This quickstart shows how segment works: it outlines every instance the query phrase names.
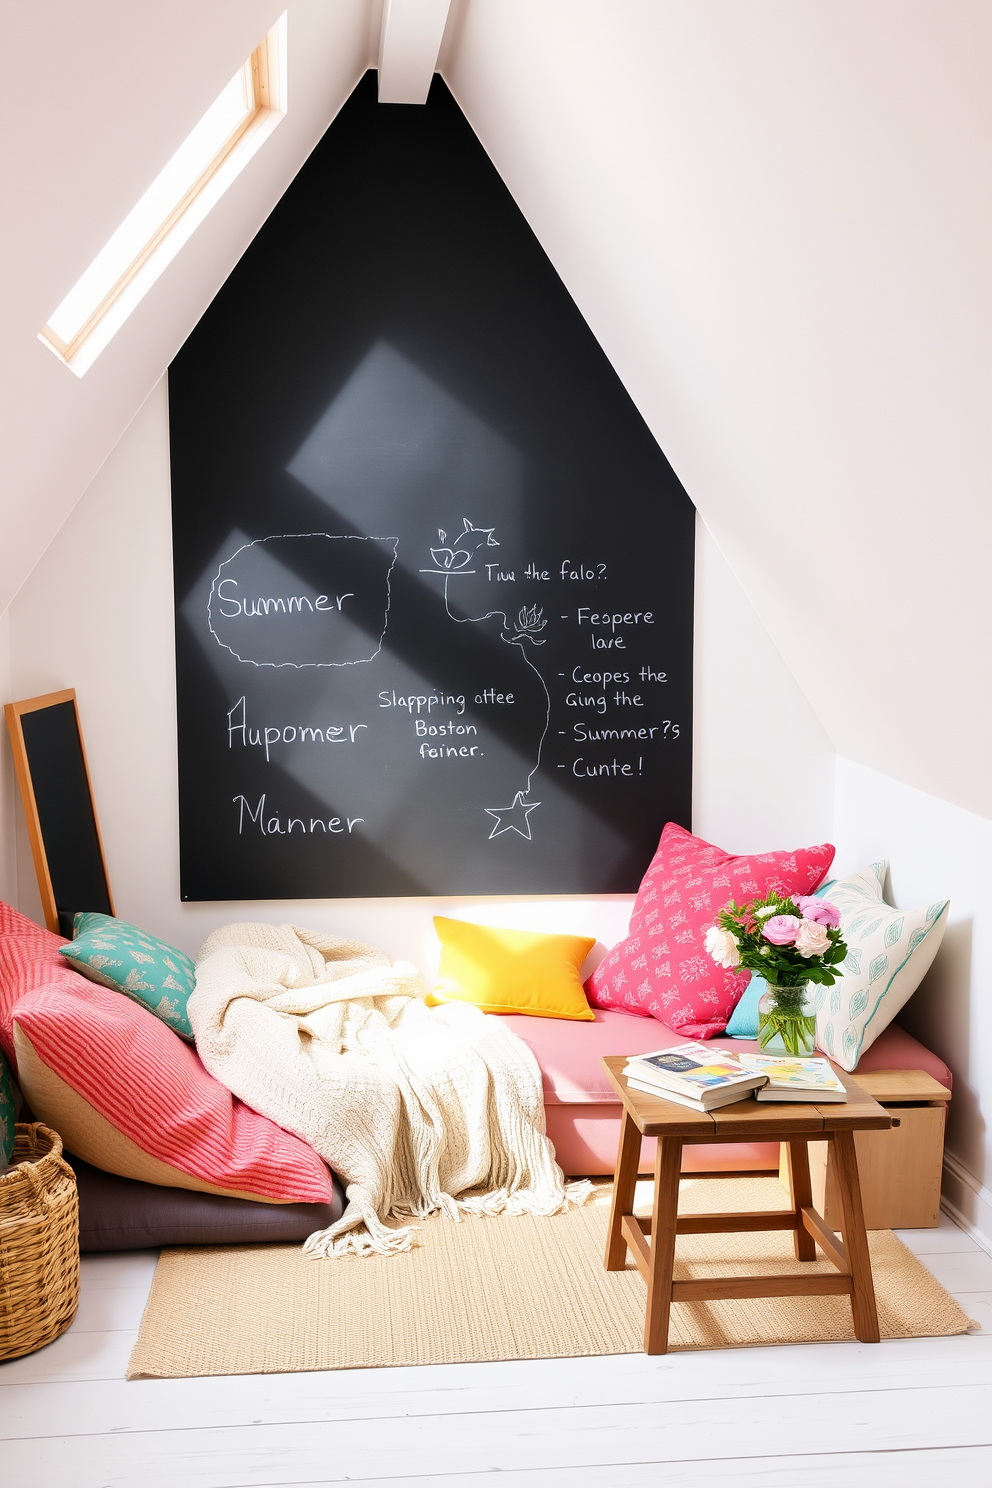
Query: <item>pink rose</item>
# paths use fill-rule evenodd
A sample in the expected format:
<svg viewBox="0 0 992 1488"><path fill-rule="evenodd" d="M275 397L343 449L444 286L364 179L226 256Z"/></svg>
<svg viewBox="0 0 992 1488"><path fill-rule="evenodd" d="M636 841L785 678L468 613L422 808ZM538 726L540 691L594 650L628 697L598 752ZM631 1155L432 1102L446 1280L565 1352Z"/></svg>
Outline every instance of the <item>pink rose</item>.
<svg viewBox="0 0 992 1488"><path fill-rule="evenodd" d="M820 955L828 949L830 943L827 927L805 918L801 923L795 939L795 949L804 957L808 958L815 955Z"/></svg>
<svg viewBox="0 0 992 1488"><path fill-rule="evenodd" d="M815 897L799 897L793 899L805 920L835 928L839 928L841 919L840 912L834 905Z"/></svg>
<svg viewBox="0 0 992 1488"><path fill-rule="evenodd" d="M804 921L794 915L776 915L768 920L763 929L763 937L774 945L789 945L795 943L797 932Z"/></svg>

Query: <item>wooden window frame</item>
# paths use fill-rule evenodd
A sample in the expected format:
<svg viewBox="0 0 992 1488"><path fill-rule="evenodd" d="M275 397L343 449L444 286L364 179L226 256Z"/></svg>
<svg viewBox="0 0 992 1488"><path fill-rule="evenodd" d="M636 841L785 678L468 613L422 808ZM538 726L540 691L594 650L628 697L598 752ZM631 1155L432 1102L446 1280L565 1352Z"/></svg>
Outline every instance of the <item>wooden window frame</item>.
<svg viewBox="0 0 992 1488"><path fill-rule="evenodd" d="M273 128L286 113L285 79L286 17L285 12L244 64L250 70L253 105L250 113L233 132L205 169L153 234L71 339L66 342L46 323L38 338L71 368L75 358L107 316L174 231L191 207L227 163L239 152L245 151L245 165L250 155L244 148L267 125Z"/></svg>

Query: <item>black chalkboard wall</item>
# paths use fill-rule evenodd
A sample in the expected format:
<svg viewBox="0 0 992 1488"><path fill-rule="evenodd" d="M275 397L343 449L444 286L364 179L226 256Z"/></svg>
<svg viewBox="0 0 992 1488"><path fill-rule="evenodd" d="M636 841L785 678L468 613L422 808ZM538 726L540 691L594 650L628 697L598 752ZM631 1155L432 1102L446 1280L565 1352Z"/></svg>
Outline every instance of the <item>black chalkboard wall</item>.
<svg viewBox="0 0 992 1488"><path fill-rule="evenodd" d="M426 108L378 105L374 73L366 75L170 368L179 709L182 898L198 899L633 891L669 818L690 825L693 506L444 84L436 77Z"/></svg>

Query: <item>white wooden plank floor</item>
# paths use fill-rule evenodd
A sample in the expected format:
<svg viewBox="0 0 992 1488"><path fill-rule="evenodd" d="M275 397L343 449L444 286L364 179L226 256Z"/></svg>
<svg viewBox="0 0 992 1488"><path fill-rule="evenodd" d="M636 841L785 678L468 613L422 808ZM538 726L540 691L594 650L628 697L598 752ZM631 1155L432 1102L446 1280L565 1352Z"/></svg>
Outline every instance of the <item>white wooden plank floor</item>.
<svg viewBox="0 0 992 1488"><path fill-rule="evenodd" d="M840 1473L847 1488L931 1488L937 1475L953 1476L955 1488L986 1488L992 1481L992 1258L943 1215L938 1230L902 1232L901 1238L983 1326L982 1333L958 1338L753 1349L648 1358L637 1356L194 1380L125 1382L123 1374L153 1274L155 1254L84 1257L82 1297L76 1321L65 1336L34 1356L0 1365L0 1486L8 1488L292 1488L357 1483L366 1488L478 1488L498 1473L505 1488L670 1488L744 1483L749 1488L835 1488Z"/></svg>

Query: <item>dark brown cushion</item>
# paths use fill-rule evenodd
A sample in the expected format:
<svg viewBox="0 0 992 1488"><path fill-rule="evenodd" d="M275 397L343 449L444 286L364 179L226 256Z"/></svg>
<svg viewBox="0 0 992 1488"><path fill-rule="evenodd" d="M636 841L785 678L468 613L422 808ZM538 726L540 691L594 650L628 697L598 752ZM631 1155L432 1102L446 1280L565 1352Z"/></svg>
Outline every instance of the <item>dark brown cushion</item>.
<svg viewBox="0 0 992 1488"><path fill-rule="evenodd" d="M77 1176L80 1218L80 1248L82 1252L131 1250L171 1246L302 1242L309 1234L333 1224L341 1215L346 1200L337 1177L333 1178L334 1196L330 1204L269 1204L150 1184L105 1172L65 1153Z"/></svg>

